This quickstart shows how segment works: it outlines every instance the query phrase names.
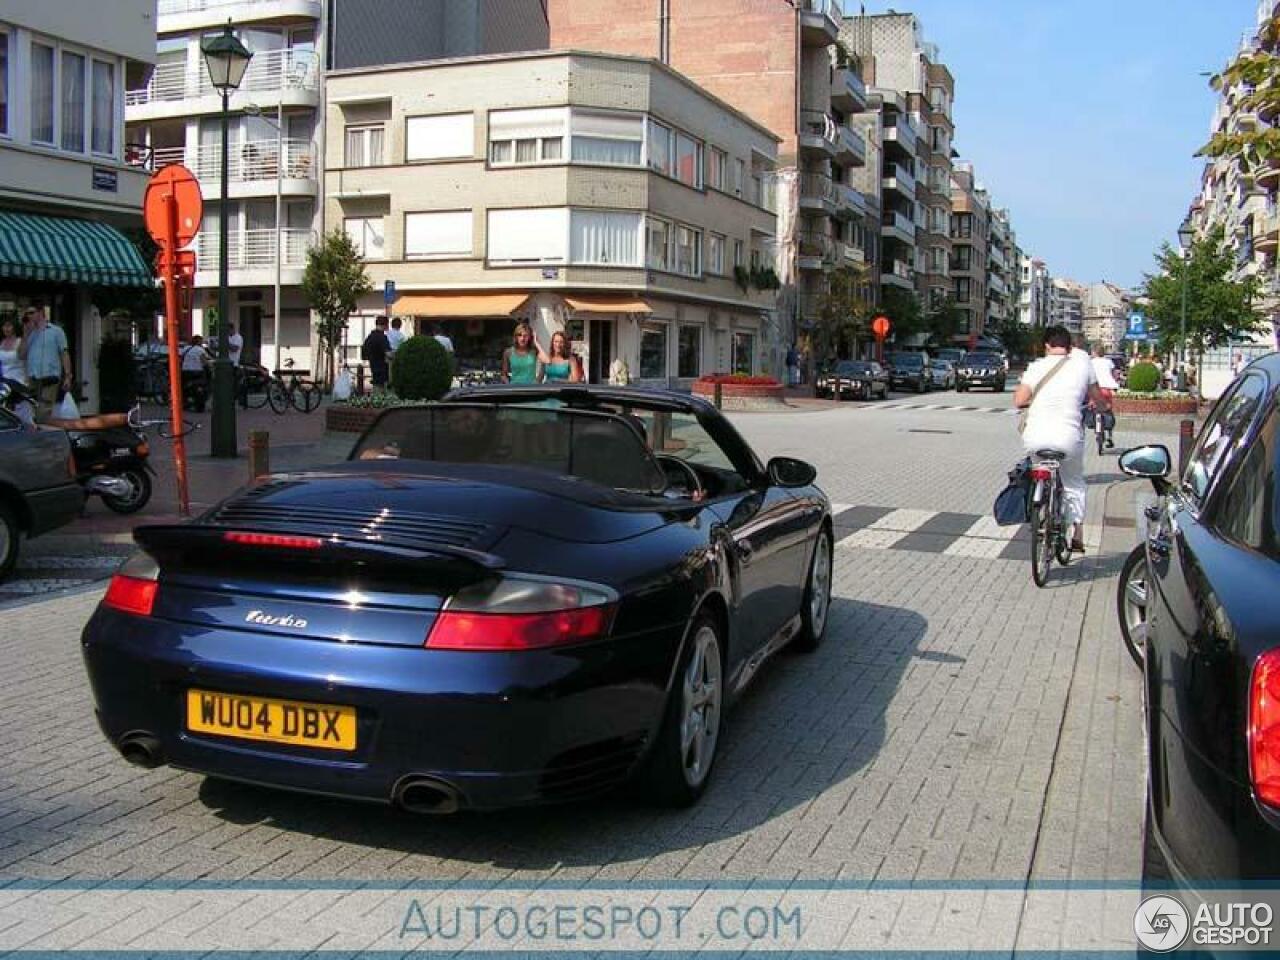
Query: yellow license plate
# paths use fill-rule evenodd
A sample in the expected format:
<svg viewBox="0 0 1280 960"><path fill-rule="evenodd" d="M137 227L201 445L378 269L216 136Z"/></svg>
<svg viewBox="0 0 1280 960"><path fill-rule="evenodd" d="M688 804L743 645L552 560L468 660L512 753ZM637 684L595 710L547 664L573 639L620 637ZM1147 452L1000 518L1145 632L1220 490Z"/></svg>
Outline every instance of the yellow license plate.
<svg viewBox="0 0 1280 960"><path fill-rule="evenodd" d="M356 713L355 708L221 693L190 689L187 694L187 727L189 731L259 741L344 751L356 749Z"/></svg>

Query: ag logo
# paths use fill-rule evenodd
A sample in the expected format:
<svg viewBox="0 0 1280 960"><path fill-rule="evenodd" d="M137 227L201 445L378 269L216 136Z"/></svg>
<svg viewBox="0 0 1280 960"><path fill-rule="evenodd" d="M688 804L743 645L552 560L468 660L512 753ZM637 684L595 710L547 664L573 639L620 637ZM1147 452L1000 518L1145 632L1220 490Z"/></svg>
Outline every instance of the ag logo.
<svg viewBox="0 0 1280 960"><path fill-rule="evenodd" d="M1134 931L1139 943L1152 952L1167 952L1177 949L1187 938L1190 925L1190 919L1186 909L1180 901L1170 896L1158 895L1145 899L1137 909L1134 919Z"/></svg>

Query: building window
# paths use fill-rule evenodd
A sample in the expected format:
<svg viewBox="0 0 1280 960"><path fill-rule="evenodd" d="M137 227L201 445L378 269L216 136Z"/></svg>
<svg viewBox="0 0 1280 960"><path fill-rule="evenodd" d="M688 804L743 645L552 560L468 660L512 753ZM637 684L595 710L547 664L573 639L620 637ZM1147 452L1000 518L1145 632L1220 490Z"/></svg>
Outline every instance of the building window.
<svg viewBox="0 0 1280 960"><path fill-rule="evenodd" d="M490 209L487 215L487 257L490 262L509 264L532 263L562 263L566 261L568 250L568 210L564 208L535 208L531 209Z"/></svg>
<svg viewBox="0 0 1280 960"><path fill-rule="evenodd" d="M952 215L951 230L952 237L969 238L973 236L973 215L970 213L958 213Z"/></svg>
<svg viewBox="0 0 1280 960"><path fill-rule="evenodd" d="M665 379L667 375L667 330L665 326L647 326L642 329L640 345L640 379Z"/></svg>
<svg viewBox="0 0 1280 960"><path fill-rule="evenodd" d="M733 372L741 374L752 375L754 371L754 350L755 336L751 333L735 331L732 338Z"/></svg>
<svg viewBox="0 0 1280 960"><path fill-rule="evenodd" d="M684 133L675 131L663 124L651 119L648 122L649 137L648 150L648 165L654 170L695 188L701 188L703 181L703 144Z"/></svg>
<svg viewBox="0 0 1280 960"><path fill-rule="evenodd" d="M644 118L639 115L610 114L573 110L570 119L572 135L571 154L573 162L611 165L640 166L642 162L644 131Z"/></svg>
<svg viewBox="0 0 1280 960"><path fill-rule="evenodd" d="M743 191L745 176L745 162L741 159L735 159L733 165L733 178L731 186L734 194L740 197Z"/></svg>
<svg viewBox="0 0 1280 960"><path fill-rule="evenodd" d="M973 247L962 245L954 248L952 262L952 269L967 271L972 269L973 257Z"/></svg>
<svg viewBox="0 0 1280 960"><path fill-rule="evenodd" d="M702 188L703 144L684 134L679 132L676 136L676 151L674 175L676 179L687 185L698 189Z"/></svg>
<svg viewBox="0 0 1280 960"><path fill-rule="evenodd" d="M724 151L715 147L710 147L708 154L706 180L707 186L722 191L726 189L727 164L728 158Z"/></svg>
<svg viewBox="0 0 1280 960"><path fill-rule="evenodd" d="M708 235L708 261L707 268L709 273L721 276L725 275L726 237L714 233Z"/></svg>
<svg viewBox="0 0 1280 960"><path fill-rule="evenodd" d="M701 372L702 326L682 325L678 329L677 360L677 377L682 378L697 378Z"/></svg>
<svg viewBox="0 0 1280 960"><path fill-rule="evenodd" d="M489 160L492 165L530 164L561 161L564 155L563 146L566 124L566 112L564 108L494 111L489 116Z"/></svg>
<svg viewBox="0 0 1280 960"><path fill-rule="evenodd" d="M360 257L367 260L383 259L385 255L384 242L384 217L366 217L364 218L348 218L344 220L345 231L351 239Z"/></svg>
<svg viewBox="0 0 1280 960"><path fill-rule="evenodd" d="M686 226L678 226L675 231L676 243L676 259L674 272L686 276L696 277L701 275L702 232Z"/></svg>
<svg viewBox="0 0 1280 960"><path fill-rule="evenodd" d="M648 269L660 270L664 271L670 269L670 244L671 226L664 221L651 218L647 221L646 262Z"/></svg>
<svg viewBox="0 0 1280 960"><path fill-rule="evenodd" d="M406 162L441 160L473 157L475 150L475 126L474 115L470 113L459 114L406 117Z"/></svg>
<svg viewBox="0 0 1280 960"><path fill-rule="evenodd" d="M970 302L971 298L971 282L970 278L965 277L955 278L955 296L956 302L966 304Z"/></svg>
<svg viewBox="0 0 1280 960"><path fill-rule="evenodd" d="M384 125L371 125L369 126L347 126L345 132L345 167L382 166L385 131Z"/></svg>
<svg viewBox="0 0 1280 960"><path fill-rule="evenodd" d="M570 218L570 258L573 263L610 266L642 266L640 251L641 241L642 215L638 213L609 212L589 210L572 210Z"/></svg>
<svg viewBox="0 0 1280 960"><path fill-rule="evenodd" d="M115 135L116 99L115 64L94 59L93 66L91 147L94 154L115 155ZM0 78L4 70L0 67Z"/></svg>
<svg viewBox="0 0 1280 960"><path fill-rule="evenodd" d="M669 127L649 119L648 126L648 163L652 169L665 175L671 176L672 170L673 133Z"/></svg>
<svg viewBox="0 0 1280 960"><path fill-rule="evenodd" d="M31 70L30 78L31 98L31 115L30 120L31 138L33 142L52 145L54 141L54 74L55 52L53 47L33 41L30 48Z"/></svg>
<svg viewBox="0 0 1280 960"><path fill-rule="evenodd" d="M9 39L10 35L7 31L0 29L0 135L6 135L10 134L9 125L9 99L8 66L10 57L9 52Z"/></svg>
<svg viewBox="0 0 1280 960"><path fill-rule="evenodd" d="M63 150L80 153L85 151L85 120L86 102L85 73L86 61L83 55L63 50L61 61L61 130L60 145Z"/></svg>
<svg viewBox="0 0 1280 960"><path fill-rule="evenodd" d="M457 211L405 213L404 249L406 259L419 258L447 258L470 257L473 252L472 226L473 216L470 210Z"/></svg>
<svg viewBox="0 0 1280 960"><path fill-rule="evenodd" d="M733 262L734 268L744 266L744 246L743 241L735 239L733 249Z"/></svg>

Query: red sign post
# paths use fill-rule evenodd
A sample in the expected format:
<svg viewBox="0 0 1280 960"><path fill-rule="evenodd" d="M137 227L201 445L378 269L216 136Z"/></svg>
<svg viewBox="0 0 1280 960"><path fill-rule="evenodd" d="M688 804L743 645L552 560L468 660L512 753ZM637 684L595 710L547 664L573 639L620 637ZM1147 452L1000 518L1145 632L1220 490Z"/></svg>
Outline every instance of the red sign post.
<svg viewBox="0 0 1280 960"><path fill-rule="evenodd" d="M883 348L884 342L891 329L891 323L888 317L879 314L872 322L872 331L876 338L877 344L877 362L883 363Z"/></svg>
<svg viewBox="0 0 1280 960"><path fill-rule="evenodd" d="M144 198L144 222L152 238L160 248L161 275L165 290L166 323L172 428L180 513L185 517L190 514L187 468L184 434L181 365L177 347L180 336L180 287L184 281L194 282L195 252L181 249L195 238L202 218L203 200L198 181L188 169L178 163L161 168L150 180Z"/></svg>

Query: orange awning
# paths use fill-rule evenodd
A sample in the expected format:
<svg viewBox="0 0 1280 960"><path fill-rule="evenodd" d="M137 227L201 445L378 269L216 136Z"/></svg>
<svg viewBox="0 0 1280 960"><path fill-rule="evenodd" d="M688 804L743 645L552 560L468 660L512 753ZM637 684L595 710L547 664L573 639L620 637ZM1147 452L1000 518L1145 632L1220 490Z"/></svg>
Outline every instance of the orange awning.
<svg viewBox="0 0 1280 960"><path fill-rule="evenodd" d="M463 317L496 317L509 316L528 300L528 294L492 293L409 293L401 295L393 305L392 315L440 318Z"/></svg>
<svg viewBox="0 0 1280 960"><path fill-rule="evenodd" d="M572 310L605 313L617 313L648 314L653 312L651 308L643 299L623 296L597 295L564 296L565 302Z"/></svg>

